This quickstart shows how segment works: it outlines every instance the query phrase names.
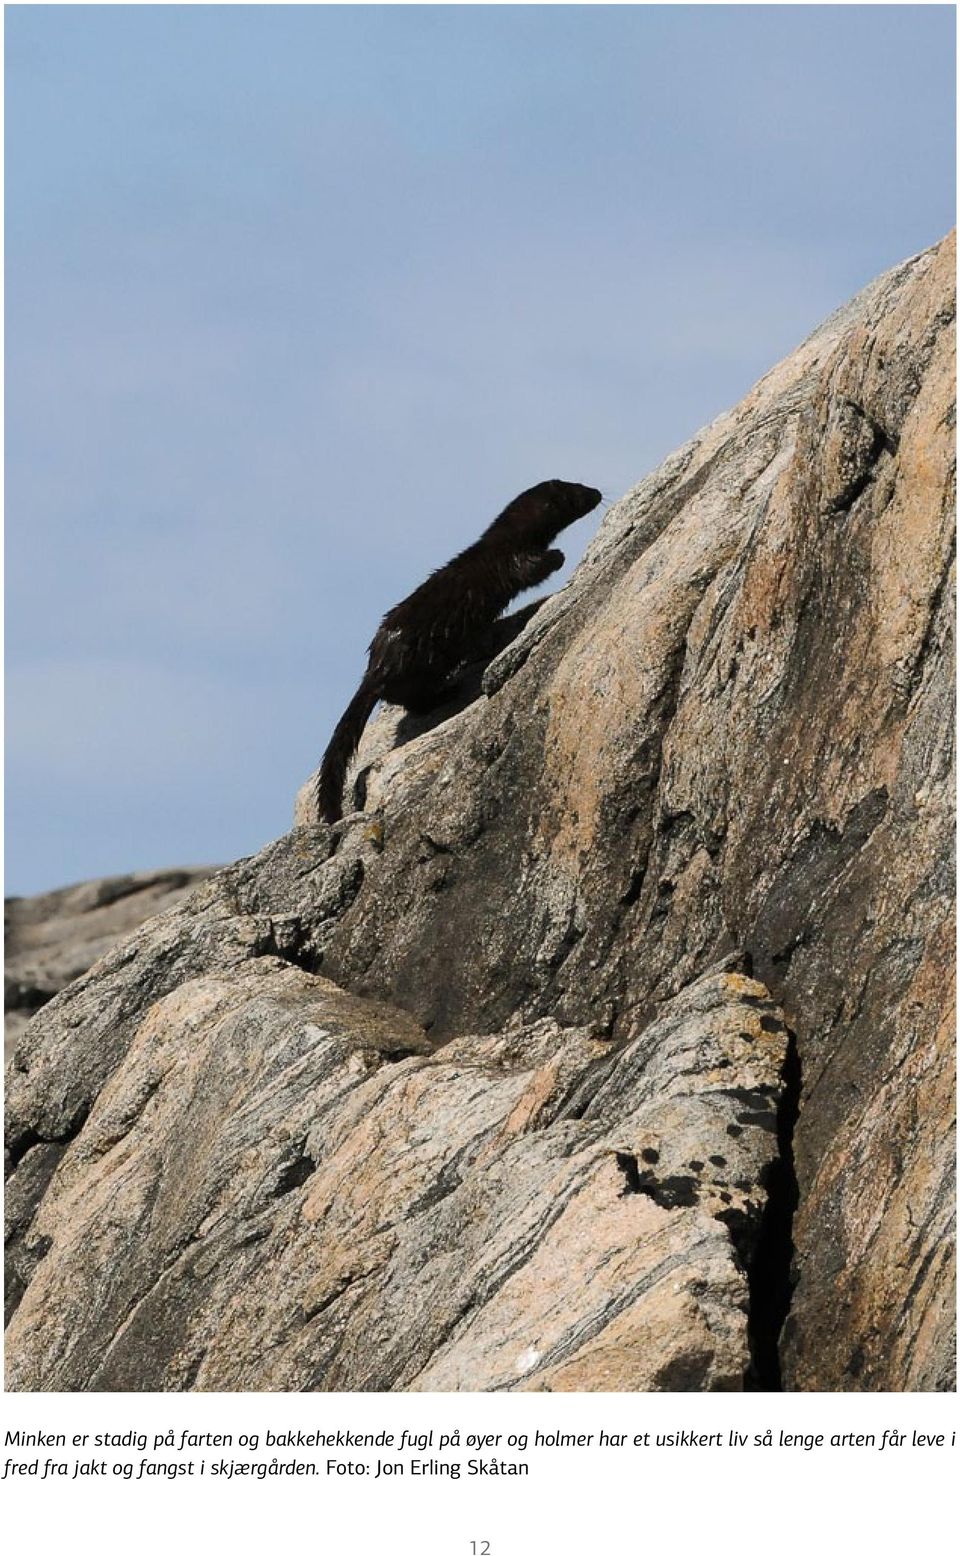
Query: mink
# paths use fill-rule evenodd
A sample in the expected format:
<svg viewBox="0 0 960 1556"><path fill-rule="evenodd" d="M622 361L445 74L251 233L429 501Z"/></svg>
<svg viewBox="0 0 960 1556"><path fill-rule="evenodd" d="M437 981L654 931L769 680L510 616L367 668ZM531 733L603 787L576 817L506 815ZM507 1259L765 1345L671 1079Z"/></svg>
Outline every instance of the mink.
<svg viewBox="0 0 960 1556"><path fill-rule="evenodd" d="M602 500L599 490L576 483L548 479L516 496L476 541L435 572L411 594L387 612L371 644L367 668L358 689L338 723L323 758L317 785L318 809L323 819L331 823L341 818L344 778L365 726L377 702L384 700L419 715L433 710L451 695L451 677L471 658L471 647L517 594L546 580L564 564L564 554L550 544L562 530L592 510Z"/></svg>

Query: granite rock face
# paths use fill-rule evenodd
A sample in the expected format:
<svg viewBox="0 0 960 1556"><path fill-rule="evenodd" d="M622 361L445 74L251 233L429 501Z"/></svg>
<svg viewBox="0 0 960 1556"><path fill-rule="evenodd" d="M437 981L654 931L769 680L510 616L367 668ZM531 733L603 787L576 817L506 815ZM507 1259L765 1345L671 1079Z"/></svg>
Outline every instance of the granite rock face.
<svg viewBox="0 0 960 1556"><path fill-rule="evenodd" d="M189 899L136 931L34 1017L8 1075L9 1241L16 1308L7 1336L9 1386L24 1389L944 1389L952 1386L952 959L953 253L949 241L884 275L612 510L569 586L508 629L476 695L415 723L388 709L366 733L351 794L362 806L332 828L314 823L308 787L291 835L206 881Z"/></svg>
<svg viewBox="0 0 960 1556"><path fill-rule="evenodd" d="M727 971L698 980L626 1049L546 1021L487 1038L458 1038L436 1051L411 1018L266 956L230 974L191 980L153 1006L52 1181L29 1231L32 1245L48 1246L19 1307L8 1381L15 1389L257 1389L740 1388L747 1351L747 1282L730 1248L756 1236L766 1198L762 1183L778 1147L772 1129L787 1038L762 985Z"/></svg>
<svg viewBox="0 0 960 1556"><path fill-rule="evenodd" d="M5 1025L7 1044L13 1043L37 1010L139 924L183 899L199 882L213 873L211 867L133 873L129 875L99 879L33 896L8 898L5 903Z"/></svg>

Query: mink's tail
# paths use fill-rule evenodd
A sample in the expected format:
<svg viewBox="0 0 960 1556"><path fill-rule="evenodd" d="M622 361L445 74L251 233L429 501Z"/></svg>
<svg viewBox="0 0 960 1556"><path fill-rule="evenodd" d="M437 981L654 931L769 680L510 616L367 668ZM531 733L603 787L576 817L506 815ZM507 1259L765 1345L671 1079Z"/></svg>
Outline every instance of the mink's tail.
<svg viewBox="0 0 960 1556"><path fill-rule="evenodd" d="M343 789L347 768L359 742L361 734L380 695L375 685L365 676L336 727L323 759L317 784L318 809L323 820L331 823L341 818Z"/></svg>

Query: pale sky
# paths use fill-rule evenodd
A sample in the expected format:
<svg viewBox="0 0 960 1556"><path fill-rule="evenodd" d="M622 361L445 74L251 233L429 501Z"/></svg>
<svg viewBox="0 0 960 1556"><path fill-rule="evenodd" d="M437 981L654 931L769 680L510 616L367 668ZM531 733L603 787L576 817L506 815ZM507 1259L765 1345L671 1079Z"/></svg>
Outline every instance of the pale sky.
<svg viewBox="0 0 960 1556"><path fill-rule="evenodd" d="M953 224L954 13L951 6L676 7L638 6L7 7L7 893L29 893L100 874L235 859L288 829L294 792L316 763L365 663L365 649L383 612L476 535L518 490L550 476L586 482L615 498L728 405L831 311L882 270L939 239ZM597 525L592 515L566 537L572 564Z"/></svg>

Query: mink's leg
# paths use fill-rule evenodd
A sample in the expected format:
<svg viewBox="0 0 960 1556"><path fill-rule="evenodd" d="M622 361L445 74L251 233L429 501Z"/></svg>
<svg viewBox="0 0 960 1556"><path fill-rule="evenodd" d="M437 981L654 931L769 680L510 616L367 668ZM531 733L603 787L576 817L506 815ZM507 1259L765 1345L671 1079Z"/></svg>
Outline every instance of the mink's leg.
<svg viewBox="0 0 960 1556"><path fill-rule="evenodd" d="M563 566L565 560L564 555L559 549L551 549L531 558L529 566L525 571L526 586L531 587L544 581L553 573Z"/></svg>
<svg viewBox="0 0 960 1556"><path fill-rule="evenodd" d="M435 674L409 675L388 682L384 692L385 699L404 708L409 712L417 715L430 713L450 699L452 692L451 684L453 671L439 677Z"/></svg>

